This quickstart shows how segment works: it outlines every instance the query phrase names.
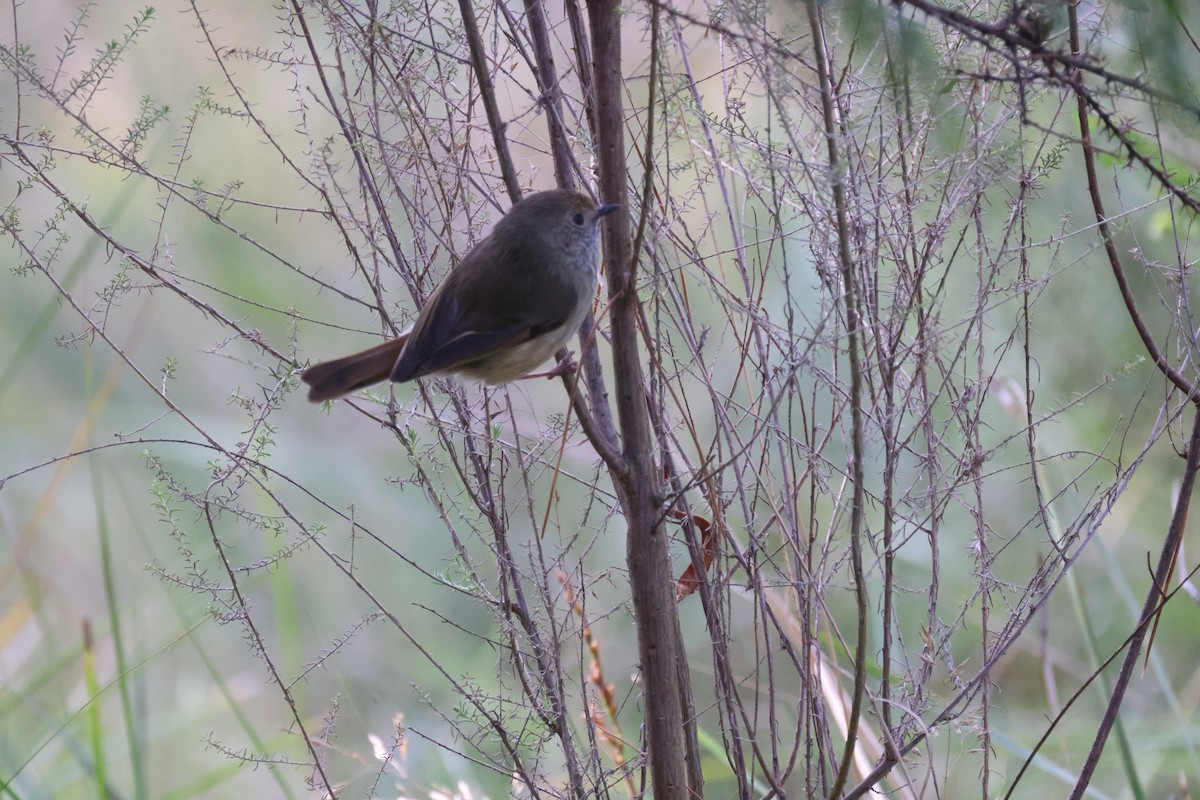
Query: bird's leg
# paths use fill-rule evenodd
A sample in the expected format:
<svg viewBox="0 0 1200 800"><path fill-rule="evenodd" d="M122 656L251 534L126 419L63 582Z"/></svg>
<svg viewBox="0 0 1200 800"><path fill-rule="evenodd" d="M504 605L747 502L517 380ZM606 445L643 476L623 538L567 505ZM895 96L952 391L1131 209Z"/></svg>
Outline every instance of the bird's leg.
<svg viewBox="0 0 1200 800"><path fill-rule="evenodd" d="M563 356L551 369L539 372L530 373L519 379L524 380L543 377L548 379L552 379L567 374L575 372L579 369L579 364L574 360L572 351L567 350Z"/></svg>

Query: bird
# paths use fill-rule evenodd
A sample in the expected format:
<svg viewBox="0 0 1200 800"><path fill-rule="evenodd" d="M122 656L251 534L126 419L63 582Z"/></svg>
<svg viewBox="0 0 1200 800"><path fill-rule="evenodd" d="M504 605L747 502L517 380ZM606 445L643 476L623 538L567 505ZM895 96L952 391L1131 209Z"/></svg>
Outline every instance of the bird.
<svg viewBox="0 0 1200 800"><path fill-rule="evenodd" d="M524 378L561 348L580 325L590 309L598 282L599 220L621 208L619 204L598 205L589 197L571 190L557 189L532 193L516 203L478 243L453 267L419 312L411 329L398 337L353 354L311 366L301 372L301 380L309 386L308 399L313 402L329 401L386 379L402 382L433 375L459 374L494 385Z"/></svg>

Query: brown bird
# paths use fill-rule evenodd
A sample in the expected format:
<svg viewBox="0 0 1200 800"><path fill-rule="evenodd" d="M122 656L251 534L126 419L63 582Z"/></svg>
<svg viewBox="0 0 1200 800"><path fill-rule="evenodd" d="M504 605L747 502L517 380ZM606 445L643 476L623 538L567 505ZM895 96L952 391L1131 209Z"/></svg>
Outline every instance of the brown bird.
<svg viewBox="0 0 1200 800"><path fill-rule="evenodd" d="M619 208L618 204L597 206L589 197L565 189L533 193L516 204L495 226L490 234L474 246L434 291L407 333L363 351L304 369L300 379L310 386L308 399L316 403L335 398L387 379L400 382L431 375L458 373L493 384L520 379L553 355L576 332L592 303L598 279L599 220Z"/></svg>

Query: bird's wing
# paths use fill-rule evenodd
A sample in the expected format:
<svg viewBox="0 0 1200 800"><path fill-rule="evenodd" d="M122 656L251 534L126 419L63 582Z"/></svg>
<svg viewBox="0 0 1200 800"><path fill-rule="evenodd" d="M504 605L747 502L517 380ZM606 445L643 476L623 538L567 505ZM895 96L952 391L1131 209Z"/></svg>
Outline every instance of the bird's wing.
<svg viewBox="0 0 1200 800"><path fill-rule="evenodd" d="M397 360L391 375L391 381L404 381L446 371L477 360L498 349L531 340L561 327L570 317L577 303L573 287L558 280L538 279L534 270L518 269L505 271L464 269L465 263L451 272L430 298L414 326L408 343ZM488 257L486 245L467 257ZM469 307L461 300L468 296L474 300Z"/></svg>

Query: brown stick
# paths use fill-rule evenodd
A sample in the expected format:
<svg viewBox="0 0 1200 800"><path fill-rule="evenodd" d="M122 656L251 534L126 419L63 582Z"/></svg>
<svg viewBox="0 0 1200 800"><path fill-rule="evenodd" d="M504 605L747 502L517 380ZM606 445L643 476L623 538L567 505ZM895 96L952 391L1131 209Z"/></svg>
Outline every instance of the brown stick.
<svg viewBox="0 0 1200 800"><path fill-rule="evenodd" d="M654 795L657 800L683 800L691 796L687 785L681 695L689 675L684 667L661 497L656 490L662 482L654 461L654 442L645 401L644 378L638 350L638 304L628 213L613 216L604 231L616 403L627 472L615 483L627 523L627 558L639 646L646 733ZM600 194L606 202L617 202L628 208L627 167L623 137L620 10L619 0L589 0L587 5L592 36Z"/></svg>

